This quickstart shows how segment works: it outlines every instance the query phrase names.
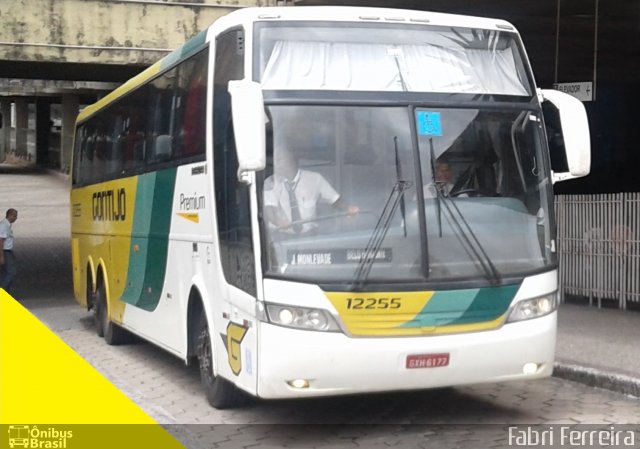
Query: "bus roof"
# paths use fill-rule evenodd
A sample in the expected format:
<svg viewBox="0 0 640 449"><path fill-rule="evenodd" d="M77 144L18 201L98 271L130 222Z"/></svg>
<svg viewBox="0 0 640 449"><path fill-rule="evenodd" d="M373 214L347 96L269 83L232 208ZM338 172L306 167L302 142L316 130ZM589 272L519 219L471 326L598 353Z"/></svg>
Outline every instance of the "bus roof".
<svg viewBox="0 0 640 449"><path fill-rule="evenodd" d="M225 29L231 26L259 21L275 21L279 20L288 21L329 21L402 23L425 24L460 27L515 31L515 27L507 21L497 19L414 10L351 6L293 6L289 7L251 7L237 10L217 20L215 24L220 24Z"/></svg>
<svg viewBox="0 0 640 449"><path fill-rule="evenodd" d="M229 28L240 25L249 26L256 21L323 21L346 22L427 24L431 25L475 28L516 32L515 27L505 20L424 11L368 7L336 6L292 6L290 7L252 7L239 9L219 18L210 26L172 52L95 103L84 108L78 115L77 122L82 122L123 95L139 86L159 73L203 47L207 40L207 36L212 37Z"/></svg>

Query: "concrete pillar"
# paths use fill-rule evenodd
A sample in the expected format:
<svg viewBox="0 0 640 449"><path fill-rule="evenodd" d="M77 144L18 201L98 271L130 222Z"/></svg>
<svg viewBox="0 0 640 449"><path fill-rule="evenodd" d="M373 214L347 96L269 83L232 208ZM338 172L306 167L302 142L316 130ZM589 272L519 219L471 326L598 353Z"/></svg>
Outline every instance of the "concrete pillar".
<svg viewBox="0 0 640 449"><path fill-rule="evenodd" d="M38 98L36 102L36 163L39 165L49 165L50 136L51 132L51 121L50 100L46 98Z"/></svg>
<svg viewBox="0 0 640 449"><path fill-rule="evenodd" d="M27 146L28 142L28 104L26 99L22 98L15 98L15 153L16 157L26 160L28 155L28 150Z"/></svg>
<svg viewBox="0 0 640 449"><path fill-rule="evenodd" d="M71 157L72 151L74 126L79 110L79 99L77 95L68 94L62 96L62 132L60 158L60 169L64 172L69 173L71 164Z"/></svg>
<svg viewBox="0 0 640 449"><path fill-rule="evenodd" d="M2 123L0 129L0 163L6 159L6 155L9 153L11 144L11 100L7 98L0 99L0 114L2 117Z"/></svg>

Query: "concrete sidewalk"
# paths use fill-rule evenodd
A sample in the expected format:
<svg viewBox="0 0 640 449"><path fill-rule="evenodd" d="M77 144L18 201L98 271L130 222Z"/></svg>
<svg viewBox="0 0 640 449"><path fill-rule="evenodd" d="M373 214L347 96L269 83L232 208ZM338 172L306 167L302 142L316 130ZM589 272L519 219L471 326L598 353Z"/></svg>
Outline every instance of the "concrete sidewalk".
<svg viewBox="0 0 640 449"><path fill-rule="evenodd" d="M583 304L562 304L559 309L556 360L554 375L560 377L598 387L614 390L622 393L640 397L640 312L601 308L588 305L586 298Z"/></svg>
<svg viewBox="0 0 640 449"><path fill-rule="evenodd" d="M0 164L0 213L11 207L18 209L20 217L14 226L20 271L14 294L19 300L30 302L44 299L69 298L73 295L72 288L69 237L69 187L67 176L44 171ZM585 299L584 304L561 304L559 311L559 321L555 372L556 376L640 397L640 312L590 307Z"/></svg>
<svg viewBox="0 0 640 449"><path fill-rule="evenodd" d="M64 297L73 297L70 239L69 187L68 178L64 175L32 167L0 164L0 215L4 218L5 211L9 208L18 209L18 218L13 226L15 238L15 253L19 272L12 293L17 299Z"/></svg>

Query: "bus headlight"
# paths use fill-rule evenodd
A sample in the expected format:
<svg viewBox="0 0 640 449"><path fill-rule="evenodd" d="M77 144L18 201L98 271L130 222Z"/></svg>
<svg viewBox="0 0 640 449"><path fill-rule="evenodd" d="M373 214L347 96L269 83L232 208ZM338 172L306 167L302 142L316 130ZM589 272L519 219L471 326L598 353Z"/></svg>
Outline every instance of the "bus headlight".
<svg viewBox="0 0 640 449"><path fill-rule="evenodd" d="M517 303L511 312L506 322L512 322L526 320L535 318L550 314L557 308L557 292L555 292L544 296L525 300L524 300Z"/></svg>
<svg viewBox="0 0 640 449"><path fill-rule="evenodd" d="M266 306L268 321L274 324L292 328L319 331L327 331L331 332L340 331L340 329L333 317L326 310L285 305L267 304Z"/></svg>

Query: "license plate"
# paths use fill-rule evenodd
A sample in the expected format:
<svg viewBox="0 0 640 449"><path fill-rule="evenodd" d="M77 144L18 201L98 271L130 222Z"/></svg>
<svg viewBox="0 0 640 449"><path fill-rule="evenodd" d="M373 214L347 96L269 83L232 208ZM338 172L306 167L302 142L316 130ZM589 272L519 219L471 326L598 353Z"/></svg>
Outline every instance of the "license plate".
<svg viewBox="0 0 640 449"><path fill-rule="evenodd" d="M450 357L449 353L441 353L437 354L420 354L408 355L406 361L406 368L409 369L430 368L434 368L448 366L449 364Z"/></svg>

